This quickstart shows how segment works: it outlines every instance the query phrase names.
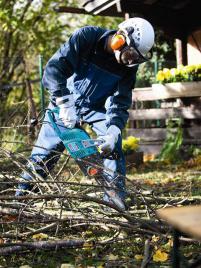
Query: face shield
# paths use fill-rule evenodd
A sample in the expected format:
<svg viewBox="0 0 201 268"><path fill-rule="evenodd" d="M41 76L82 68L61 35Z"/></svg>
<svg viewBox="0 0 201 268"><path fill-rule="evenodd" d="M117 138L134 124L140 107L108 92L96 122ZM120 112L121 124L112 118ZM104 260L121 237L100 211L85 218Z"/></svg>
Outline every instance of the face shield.
<svg viewBox="0 0 201 268"><path fill-rule="evenodd" d="M141 54L138 50L133 47L129 46L126 46L120 50L116 50L115 52L115 56L117 60L119 63L127 66L130 67L143 63L149 60L152 56L150 52L148 53L147 53L146 57Z"/></svg>
<svg viewBox="0 0 201 268"><path fill-rule="evenodd" d="M151 53L150 53L144 57L137 49L132 46L126 46L125 48L121 50L120 59L121 63L128 66L136 64L140 64L145 62L149 60L151 57Z"/></svg>

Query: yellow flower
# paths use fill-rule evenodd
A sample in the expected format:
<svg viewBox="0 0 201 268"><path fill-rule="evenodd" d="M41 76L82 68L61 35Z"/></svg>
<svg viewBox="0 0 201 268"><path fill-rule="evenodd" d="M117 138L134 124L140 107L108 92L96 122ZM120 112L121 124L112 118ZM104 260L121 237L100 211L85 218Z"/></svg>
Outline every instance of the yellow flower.
<svg viewBox="0 0 201 268"><path fill-rule="evenodd" d="M122 143L122 147L124 152L129 151L134 151L138 149L139 147L139 143L140 139L133 136L129 136L129 137L126 138L128 139L123 139Z"/></svg>
<svg viewBox="0 0 201 268"><path fill-rule="evenodd" d="M138 146L139 139L132 136L129 136L127 139L127 143L130 149L132 150L136 150L137 149L139 145Z"/></svg>
<svg viewBox="0 0 201 268"><path fill-rule="evenodd" d="M160 82L164 81L165 77L163 71L159 71L156 76L157 81L162 81Z"/></svg>
<svg viewBox="0 0 201 268"><path fill-rule="evenodd" d="M171 77L171 73L169 69L168 68L164 68L163 71L165 79L167 79L167 80Z"/></svg>
<svg viewBox="0 0 201 268"><path fill-rule="evenodd" d="M164 82L169 83L167 82L188 81L200 81L201 79L201 64L197 64L199 65L188 65L184 66L182 65L178 65L177 68L170 68L172 69L165 68L162 70L158 71L157 75L156 76L156 80L159 82Z"/></svg>

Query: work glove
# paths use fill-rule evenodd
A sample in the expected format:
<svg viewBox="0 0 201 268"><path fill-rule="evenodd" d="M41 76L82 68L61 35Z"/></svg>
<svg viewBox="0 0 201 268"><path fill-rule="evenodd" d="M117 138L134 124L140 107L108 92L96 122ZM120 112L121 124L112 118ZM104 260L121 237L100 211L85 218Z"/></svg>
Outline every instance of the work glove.
<svg viewBox="0 0 201 268"><path fill-rule="evenodd" d="M62 97L58 97L56 100L56 104L59 108L59 117L62 121L65 127L66 126L68 128L74 128L77 120L76 110L74 101L72 93L71 95L67 95Z"/></svg>
<svg viewBox="0 0 201 268"><path fill-rule="evenodd" d="M106 135L104 136L98 137L102 140L102 144L99 147L101 151L106 153L111 152L113 151L118 140L119 135L121 135L121 131L117 126L113 125L111 125L107 130Z"/></svg>

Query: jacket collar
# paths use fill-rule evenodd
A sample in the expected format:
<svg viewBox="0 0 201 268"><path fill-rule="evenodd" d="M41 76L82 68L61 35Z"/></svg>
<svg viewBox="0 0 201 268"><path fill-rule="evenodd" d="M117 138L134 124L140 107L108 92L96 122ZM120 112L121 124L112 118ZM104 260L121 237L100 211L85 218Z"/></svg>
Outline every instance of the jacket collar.
<svg viewBox="0 0 201 268"><path fill-rule="evenodd" d="M113 35L117 32L114 30L106 30L106 32L98 39L95 50L95 53L100 52L106 52L105 49L105 47L107 43L108 37L111 35Z"/></svg>

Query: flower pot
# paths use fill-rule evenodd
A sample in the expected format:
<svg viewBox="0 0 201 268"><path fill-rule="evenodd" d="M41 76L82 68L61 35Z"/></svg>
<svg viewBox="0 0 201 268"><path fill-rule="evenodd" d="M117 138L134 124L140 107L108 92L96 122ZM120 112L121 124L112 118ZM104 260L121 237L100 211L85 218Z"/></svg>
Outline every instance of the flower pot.
<svg viewBox="0 0 201 268"><path fill-rule="evenodd" d="M201 81L194 81L192 82L178 82L162 84L154 84L152 85L152 89L153 93L159 97L159 99L175 98L188 97L193 97L200 96L201 94Z"/></svg>
<svg viewBox="0 0 201 268"><path fill-rule="evenodd" d="M135 152L134 150L134 152L127 154L125 154L126 164L127 167L137 167L143 163L143 152Z"/></svg>

